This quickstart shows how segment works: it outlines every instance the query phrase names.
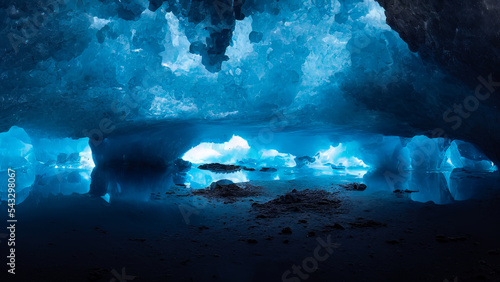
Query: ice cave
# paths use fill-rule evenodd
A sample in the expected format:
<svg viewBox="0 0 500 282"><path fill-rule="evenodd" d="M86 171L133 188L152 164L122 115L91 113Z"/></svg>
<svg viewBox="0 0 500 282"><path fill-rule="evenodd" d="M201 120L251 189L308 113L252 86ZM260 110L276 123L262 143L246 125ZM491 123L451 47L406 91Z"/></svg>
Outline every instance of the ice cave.
<svg viewBox="0 0 500 282"><path fill-rule="evenodd" d="M500 2L493 0L462 1L436 0L0 0L0 108L0 213L3 221L0 233L1 281L284 281L500 281L500 171Z"/></svg>

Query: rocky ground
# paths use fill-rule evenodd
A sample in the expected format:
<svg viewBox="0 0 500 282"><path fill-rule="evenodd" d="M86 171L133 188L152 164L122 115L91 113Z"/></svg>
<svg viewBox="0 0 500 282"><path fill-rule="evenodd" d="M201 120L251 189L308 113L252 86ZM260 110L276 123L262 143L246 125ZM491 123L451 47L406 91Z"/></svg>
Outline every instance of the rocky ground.
<svg viewBox="0 0 500 282"><path fill-rule="evenodd" d="M155 196L148 202L112 201L110 205L101 199L81 195L49 197L37 200L29 199L18 207L16 238L17 275L6 280L2 270L1 281L262 281L461 281L500 281L500 226L497 221L500 214L500 194L493 189L484 198L444 205L413 202L406 196L390 192L370 192L370 187L361 192L351 184L341 187L326 176L287 181L258 181L236 186L244 190L250 187L262 187L259 193L229 197L209 195L211 190L194 194L184 186L170 193ZM3 253L5 241L1 239Z"/></svg>

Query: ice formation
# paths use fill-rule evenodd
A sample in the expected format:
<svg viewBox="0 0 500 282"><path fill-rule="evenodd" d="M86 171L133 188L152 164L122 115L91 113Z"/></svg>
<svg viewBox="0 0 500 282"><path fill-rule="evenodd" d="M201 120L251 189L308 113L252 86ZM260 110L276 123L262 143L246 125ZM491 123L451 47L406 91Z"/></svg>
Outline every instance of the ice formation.
<svg viewBox="0 0 500 282"><path fill-rule="evenodd" d="M10 168L15 171L16 197L16 202L22 202L27 197L35 178L35 169L34 165L35 159L32 142L26 132L22 128L16 127L12 127L8 132L0 133L0 181L5 184L0 187L1 201L7 201L7 196L8 192L7 181L9 177L7 172Z"/></svg>
<svg viewBox="0 0 500 282"><path fill-rule="evenodd" d="M36 159L35 167L36 167L37 180L33 186L34 193L41 195L56 194L69 195L74 193L83 194L89 192L90 182L90 176L92 171L95 166L93 160L88 138L75 139L65 138L37 138L36 136L32 138Z"/></svg>
<svg viewBox="0 0 500 282"><path fill-rule="evenodd" d="M474 114L457 130L450 130L450 124L443 119L443 112L474 92L409 51L408 45L386 24L384 10L374 0L326 1L300 1L290 0L277 2L237 1L238 5L218 5L222 1L155 1L133 0L117 2L92 0L84 3L55 1L50 7L37 7L19 3L1 6L0 11L6 28L1 31L2 43L0 64L2 71L0 88L4 94L6 120L1 124L4 132L13 125L39 128L66 137L91 137L99 140L133 124L150 125L158 121L199 120L226 120L236 127L242 123L265 127L275 113L284 115L285 131L300 128L305 124L324 127L325 131L341 127L399 136L423 133L430 136L435 128L442 127L450 137L462 138L471 130L470 121L479 124L493 113L482 104L478 106L483 114ZM23 20L42 13L39 25L25 25ZM200 133L216 136L211 129L199 128Z"/></svg>
<svg viewBox="0 0 500 282"><path fill-rule="evenodd" d="M480 171L495 170L496 168L494 164L472 144L457 140L454 140L446 152L446 158L445 156L446 164L442 166L448 165L452 168L458 168L470 170L478 170Z"/></svg>
<svg viewBox="0 0 500 282"><path fill-rule="evenodd" d="M90 185L90 174L94 166L87 137L79 140L73 140L68 138L58 139L39 138L29 135L24 129L14 126L8 132L0 133L0 145L2 149L0 153L0 162L1 180L7 182L7 169L15 170L16 198L16 203L20 204L28 197L31 192L46 194L58 194L87 193ZM5 184L0 190L2 201L7 199L7 187Z"/></svg>
<svg viewBox="0 0 500 282"><path fill-rule="evenodd" d="M158 157L158 151L148 152L136 152L133 140L122 140L129 144L132 163L127 164L112 158L114 155L99 155L95 149L93 156L87 138L73 140L68 138L57 139L36 136L31 137L20 127L12 127L10 131L1 135L0 140L6 149L2 154L2 170L9 168L18 170L19 202L23 201L32 189L37 195L57 194L88 193L90 188L92 194L103 196L108 202L112 196L120 195L135 198L145 195L144 191L168 190L172 184L181 184L196 189L208 187L212 182L223 179L239 182L254 180L292 179L309 175L349 175L363 177L369 169L373 171L365 176L367 182L373 182L373 175L382 172L385 183L374 184L375 189L396 190L411 190L417 188L419 192L413 199L424 201L431 200L437 203L448 203L453 197L449 195L450 180L440 181L446 178L437 178L439 173L449 173L455 169L463 169L475 171L491 171L496 169L492 162L470 143L456 140L451 143L441 138L431 139L424 136L416 136L412 138L393 137L374 135L357 136L356 141L341 143L324 150L318 145L317 153L307 156L297 157L291 153L259 147L237 135L233 135L228 141L221 143L203 142L184 153L183 159L169 162L163 161L169 158L157 159L160 163L160 167L142 167L143 163L134 163L146 155L152 154ZM231 173L219 173L198 169L198 164L217 163L238 165L244 168ZM129 158L121 146L115 154L120 154L125 160ZM95 168L93 158L100 159L101 165ZM137 191L137 183L141 183L142 191ZM438 172L429 176L428 172ZM153 148L158 145L150 143ZM448 195L443 199L442 193ZM2 190L2 196L7 192ZM151 159L147 164L152 165Z"/></svg>
<svg viewBox="0 0 500 282"><path fill-rule="evenodd" d="M220 162L296 170L332 172L357 168L378 170L408 179L407 172L442 171L455 169L490 170L499 159L497 121L500 117L496 108L498 101L494 93L499 85L493 72L497 61L495 29L488 28L484 33L493 47L463 55L471 36L465 28L469 18L445 29L457 31L453 39L441 34L435 24L423 25L421 20L456 11L470 11L470 4L443 5L442 10L424 0L414 2L416 14L399 13L390 0L244 1L183 0L67 1L55 0L37 6L25 1L0 4L0 18L5 28L0 31L0 82L2 117L0 131L10 137L16 151L20 141L33 147L22 167L27 167L22 186L46 186L57 178L63 180L54 193L83 192L90 170L94 167L90 191L100 196L134 188L121 179L148 169L162 175L152 181L158 185L181 182L184 176L201 185L217 179L216 175L193 173L189 177L179 157L194 163ZM472 73L460 64L443 64L444 46L449 46L453 62L473 62L475 72L484 67L488 73ZM13 132L20 130L13 126L23 127L30 136L15 137ZM249 179L248 171L233 176L236 182ZM485 14L490 15L499 9L498 5L490 3ZM9 151L4 151L5 159L21 165ZM480 30L486 23L474 24L474 30ZM286 177L279 172L265 177ZM487 55L493 58L484 64ZM35 175L44 176L36 182Z"/></svg>

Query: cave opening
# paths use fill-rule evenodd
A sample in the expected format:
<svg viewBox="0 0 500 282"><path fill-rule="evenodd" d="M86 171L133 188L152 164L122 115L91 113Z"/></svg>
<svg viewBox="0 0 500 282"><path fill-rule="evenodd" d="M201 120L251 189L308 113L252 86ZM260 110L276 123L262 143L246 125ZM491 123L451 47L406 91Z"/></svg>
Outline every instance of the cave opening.
<svg viewBox="0 0 500 282"><path fill-rule="evenodd" d="M47 1L7 0L0 3L0 216L9 231L0 229L0 244L10 248L0 255L0 281L284 281L500 281L500 225L496 224L500 210L500 146L500 100L497 94L500 84L500 1L406 0L109 0Z"/></svg>
<svg viewBox="0 0 500 282"><path fill-rule="evenodd" d="M228 180L234 183L249 183L263 181L287 181L299 179L315 179L338 184L356 182L368 185L367 193L383 191L403 194L416 201L446 204L479 196L481 189L476 187L484 186L483 179L490 181L496 177L497 167L474 145L464 141L418 136L411 138L378 135L342 136L341 141L323 136L304 139L302 135L282 133L275 142L263 142L255 138L249 141L235 134L219 142L202 142L186 151L173 155L169 151L169 138L160 135L156 148L151 146L155 142L137 143L130 147L130 138L118 138L110 155L99 150L92 152L91 147L97 148L88 138L77 139L61 138L31 138L22 128L13 127L8 132L0 135L0 140L8 149L3 153L4 167L19 169L21 178L19 184L25 194L17 200L19 204L28 197L44 197L51 195L89 194L105 198L108 203L115 198L145 201L154 200L159 193L170 193L177 188L184 189L183 193L193 190L203 189L220 180ZM151 152L167 151L169 158L155 154L155 158L147 158ZM478 179L465 185L458 180L468 176ZM126 140L124 148L119 148L121 140ZM7 189L2 194L2 199L6 199Z"/></svg>

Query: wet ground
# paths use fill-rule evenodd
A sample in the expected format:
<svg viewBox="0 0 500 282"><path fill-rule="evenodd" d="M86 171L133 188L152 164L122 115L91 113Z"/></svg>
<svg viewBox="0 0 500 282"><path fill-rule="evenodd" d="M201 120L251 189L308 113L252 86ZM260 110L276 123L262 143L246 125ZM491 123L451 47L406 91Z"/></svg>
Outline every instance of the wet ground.
<svg viewBox="0 0 500 282"><path fill-rule="evenodd" d="M234 201L192 194L186 187L179 187L174 191L151 195L149 202L137 202L114 200L108 203L100 198L93 198L85 195L53 196L42 198L30 197L18 207L16 237L16 274L0 281L292 281L452 281L500 281L500 194L495 187L482 187L481 193L462 201L454 201L446 205L416 202L411 199L416 193L397 193L375 189L368 180L366 191L358 191L339 186L337 177L327 175L290 180L273 180L251 181L252 185L263 187L265 192L256 196L239 198ZM290 200L308 204L295 209L277 208L272 217L258 208L271 201L294 194ZM306 189L313 191L324 190L318 195L308 198Z"/></svg>

